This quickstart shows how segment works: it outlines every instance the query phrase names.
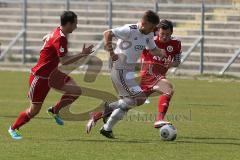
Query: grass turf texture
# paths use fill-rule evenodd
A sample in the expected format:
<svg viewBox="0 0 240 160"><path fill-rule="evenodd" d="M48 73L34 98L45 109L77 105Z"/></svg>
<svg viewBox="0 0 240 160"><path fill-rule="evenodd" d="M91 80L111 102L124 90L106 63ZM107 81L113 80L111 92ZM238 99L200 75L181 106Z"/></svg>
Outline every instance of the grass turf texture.
<svg viewBox="0 0 240 160"><path fill-rule="evenodd" d="M46 100L39 115L21 129L23 139L19 141L15 141L11 139L7 132L8 127L15 119L19 112L24 110L29 104L26 95L28 88L28 73L16 72L5 72L1 71L0 86L0 160L16 159L20 160L45 159L52 160L81 159L85 160L90 159L97 159L101 160L105 159L114 160L122 159L127 160L137 159L138 160L155 159L159 160L163 159L180 160L184 159L199 160L227 160L239 159L240 155L240 127L239 123L240 119L240 87L239 82L234 81L204 80L182 79L170 79L175 87L175 94L173 98L166 118L172 122L178 130L178 136L176 140L172 142L165 142L160 140L158 130L153 128L153 119L146 116L156 113L157 97L150 98L151 103L134 109L134 112L141 113L140 116L135 117L130 114L114 128L115 136L119 139L113 140L107 139L99 134L99 129L103 122L98 123L91 133L87 135L84 130L86 121L65 121L64 127L58 126L53 122L46 113L46 109L57 101L61 94L55 91L51 91ZM78 84L83 86L114 93L109 76L99 76L97 80L93 83L87 83L83 81L83 75L72 75ZM89 110L99 103L99 100L87 97L81 97L72 106L71 111L77 113Z"/></svg>

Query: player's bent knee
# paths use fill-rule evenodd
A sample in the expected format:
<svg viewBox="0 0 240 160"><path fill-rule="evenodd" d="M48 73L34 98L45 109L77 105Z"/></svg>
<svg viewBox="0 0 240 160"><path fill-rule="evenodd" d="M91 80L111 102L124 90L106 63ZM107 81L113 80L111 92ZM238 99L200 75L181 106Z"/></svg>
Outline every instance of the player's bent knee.
<svg viewBox="0 0 240 160"><path fill-rule="evenodd" d="M144 96L140 97L138 97L134 100L136 100L136 106L139 106L144 104L147 98Z"/></svg>
<svg viewBox="0 0 240 160"><path fill-rule="evenodd" d="M75 91L72 91L75 96L80 96L82 93L82 91L80 87L77 87L73 90Z"/></svg>
<svg viewBox="0 0 240 160"><path fill-rule="evenodd" d="M167 89L169 90L165 90L165 91L161 93L163 94L171 96L173 96L174 92L174 90L172 89Z"/></svg>
<svg viewBox="0 0 240 160"><path fill-rule="evenodd" d="M31 117L32 119L34 117L40 112L41 108L42 105L40 104L35 104L31 105L31 106L27 111L28 113Z"/></svg>
<svg viewBox="0 0 240 160"><path fill-rule="evenodd" d="M77 90L77 95L81 95L82 93L82 91L80 87L78 87Z"/></svg>
<svg viewBox="0 0 240 160"><path fill-rule="evenodd" d="M136 105L139 106L144 104L146 100L146 98L142 98L144 99L138 99Z"/></svg>
<svg viewBox="0 0 240 160"><path fill-rule="evenodd" d="M174 90L173 86L168 80L164 79L162 80L158 83L158 84L153 87L154 90L162 94L166 94L172 96L174 94Z"/></svg>
<svg viewBox="0 0 240 160"><path fill-rule="evenodd" d="M39 112L40 111L35 111L37 112L32 112L34 113L30 114L31 118L35 117Z"/></svg>
<svg viewBox="0 0 240 160"><path fill-rule="evenodd" d="M169 94L172 96L174 93L175 92L173 88L172 89Z"/></svg>
<svg viewBox="0 0 240 160"><path fill-rule="evenodd" d="M171 97L174 93L174 89L172 84L170 84L168 88L168 92L166 94L170 95Z"/></svg>

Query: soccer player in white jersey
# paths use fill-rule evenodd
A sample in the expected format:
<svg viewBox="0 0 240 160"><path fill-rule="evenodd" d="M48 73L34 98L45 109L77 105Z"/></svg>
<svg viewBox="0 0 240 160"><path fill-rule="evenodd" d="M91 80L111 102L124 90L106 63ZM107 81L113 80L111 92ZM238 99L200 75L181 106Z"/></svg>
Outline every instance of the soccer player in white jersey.
<svg viewBox="0 0 240 160"><path fill-rule="evenodd" d="M141 88L138 83L134 79L135 67L142 52L145 48L151 51L152 54L163 58L166 54L165 50L159 49L156 45L154 41L154 35L153 31L159 23L159 16L154 12L149 10L144 13L141 19L137 24L129 24L109 30L105 31L104 34L105 49L109 52L112 61L111 76L112 81L115 88L118 93L120 99L118 101L106 104L103 112L99 112L91 114L91 118L88 122L86 128L88 134L99 118L103 118L105 124L103 126L100 131L102 135L108 138L114 138L112 130L113 126L120 120L121 120L127 111L135 106L141 105L146 101L146 96ZM115 50L113 48L112 41L113 37L117 38L117 44Z"/></svg>

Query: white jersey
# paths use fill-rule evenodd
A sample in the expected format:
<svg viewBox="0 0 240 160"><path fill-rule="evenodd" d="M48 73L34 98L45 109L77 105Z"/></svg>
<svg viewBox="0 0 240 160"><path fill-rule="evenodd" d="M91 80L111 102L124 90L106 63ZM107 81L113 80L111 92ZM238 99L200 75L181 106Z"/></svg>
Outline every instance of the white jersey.
<svg viewBox="0 0 240 160"><path fill-rule="evenodd" d="M128 24L121 27L118 27L111 30L117 39L118 39L116 47L114 51L119 57L119 59L113 63L116 69L135 69L136 64L142 52L145 48L149 50L156 48L156 45L154 41L154 36L153 32L150 33L146 35L141 33L139 30L139 28L138 24Z"/></svg>

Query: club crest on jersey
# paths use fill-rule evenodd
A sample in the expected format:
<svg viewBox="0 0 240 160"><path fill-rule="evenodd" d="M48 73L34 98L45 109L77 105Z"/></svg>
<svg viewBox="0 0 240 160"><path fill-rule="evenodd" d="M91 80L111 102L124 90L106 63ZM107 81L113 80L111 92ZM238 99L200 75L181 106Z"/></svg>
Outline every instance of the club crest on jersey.
<svg viewBox="0 0 240 160"><path fill-rule="evenodd" d="M132 42L128 41L122 41L119 46L122 50L126 50L132 46Z"/></svg>
<svg viewBox="0 0 240 160"><path fill-rule="evenodd" d="M172 52L173 51L173 47L171 46L167 46L167 50L168 52Z"/></svg>
<svg viewBox="0 0 240 160"><path fill-rule="evenodd" d="M64 51L64 49L61 45L60 47L60 52L63 53Z"/></svg>

